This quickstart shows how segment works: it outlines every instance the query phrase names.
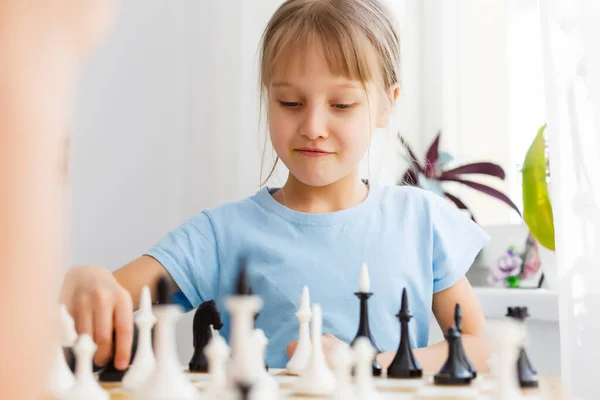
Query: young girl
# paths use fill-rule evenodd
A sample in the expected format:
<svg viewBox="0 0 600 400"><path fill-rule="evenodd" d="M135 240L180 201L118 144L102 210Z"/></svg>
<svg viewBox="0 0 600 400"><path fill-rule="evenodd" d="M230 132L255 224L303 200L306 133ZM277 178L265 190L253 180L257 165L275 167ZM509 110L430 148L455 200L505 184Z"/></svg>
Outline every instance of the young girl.
<svg viewBox="0 0 600 400"><path fill-rule="evenodd" d="M166 271L178 289L174 296L189 311L204 301L215 299L226 321L221 334L229 338L229 319L222 302L233 291L240 261L244 258L252 290L265 301L256 325L268 336L267 362L271 367L284 368L297 340L297 311L303 286L310 288L311 302L322 305L325 348L339 340L349 343L357 332L359 304L355 295L363 262L368 265L373 296L369 302L370 326L377 345L384 351L377 356L384 369L392 360L399 341L399 322L395 316L400 308L402 290L406 286L414 319L411 334L416 355L427 372L441 368L447 353L444 341L427 347L431 310L444 332L452 325L455 305L460 302L464 313L463 336L465 348L478 370L485 370L486 352L480 337L485 320L465 274L487 239L483 231L443 198L417 188L381 185L360 180L359 163L368 150L373 131L387 126L399 92L399 38L389 12L379 0L288 0L276 11L265 29L261 51L260 76L268 117L269 133L276 153L290 173L282 188L264 188L249 198L202 211L163 238L152 250L113 273L98 267L73 268L66 278L62 298L74 315L78 331L92 333L99 347L95 362L105 362L111 351L113 326L117 334L117 368L127 367L132 335L132 313L143 286L150 284Z"/></svg>

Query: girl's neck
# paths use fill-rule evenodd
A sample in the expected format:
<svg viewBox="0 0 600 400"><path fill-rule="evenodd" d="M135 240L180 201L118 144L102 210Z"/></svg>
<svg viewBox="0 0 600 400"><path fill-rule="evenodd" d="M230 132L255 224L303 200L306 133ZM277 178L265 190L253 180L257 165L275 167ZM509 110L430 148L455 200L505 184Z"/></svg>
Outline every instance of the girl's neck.
<svg viewBox="0 0 600 400"><path fill-rule="evenodd" d="M289 208L296 211L315 214L323 214L342 210L354 207L363 202L367 196L369 189L361 179L357 173L353 173L336 182L326 186L316 187L306 185L296 179L293 175L289 174L288 178L284 186L279 190L273 194L275 200Z"/></svg>

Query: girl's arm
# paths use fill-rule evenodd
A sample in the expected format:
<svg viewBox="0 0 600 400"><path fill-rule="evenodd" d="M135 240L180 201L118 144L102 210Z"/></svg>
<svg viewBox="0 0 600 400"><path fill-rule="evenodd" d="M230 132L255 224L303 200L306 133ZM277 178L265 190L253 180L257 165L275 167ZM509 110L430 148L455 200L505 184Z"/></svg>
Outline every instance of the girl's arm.
<svg viewBox="0 0 600 400"><path fill-rule="evenodd" d="M485 319L478 301L468 280L464 277L451 287L433 295L433 312L442 332L446 332L454 323L454 315L456 303L460 304L463 316L462 323L462 340L467 355L477 371L484 373L488 371L487 361L488 357L488 350L482 337L485 325ZM425 373L435 373L441 368L447 358L448 350L446 340L423 348L413 350ZM378 360L384 369L388 367L395 355L394 351L379 354Z"/></svg>
<svg viewBox="0 0 600 400"><path fill-rule="evenodd" d="M129 292L132 297L134 311L139 307L139 301L142 290L145 285L148 285L151 292L153 301L156 299L156 288L154 284L161 276L167 277L170 281L170 286L172 289L172 294L179 290L175 282L160 263L155 258L145 255L138 258L113 272L113 276L122 287Z"/></svg>

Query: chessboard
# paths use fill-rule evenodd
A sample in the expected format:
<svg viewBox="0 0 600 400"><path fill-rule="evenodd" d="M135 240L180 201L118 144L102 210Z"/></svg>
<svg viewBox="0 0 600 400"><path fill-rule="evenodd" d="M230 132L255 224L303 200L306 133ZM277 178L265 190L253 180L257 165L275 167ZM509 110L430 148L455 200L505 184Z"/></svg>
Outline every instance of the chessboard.
<svg viewBox="0 0 600 400"><path fill-rule="evenodd" d="M495 387L493 377L484 375L480 376L467 386L444 386L434 385L432 375L426 375L421 379L387 379L384 374L382 377L374 377L375 385L381 400L389 399L404 400L418 400L422 399L433 400L464 399L493 400ZM538 388L521 390L525 400L563 400L560 377L550 377L540 376ZM279 384L281 399L318 398L304 395L294 394L294 385L298 377L287 374L285 369L270 369L269 371ZM209 397L204 394L211 377L206 373L191 373L186 370L185 374L199 392L199 400ZM99 383L108 392L111 400L132 400L133 396L118 383ZM332 397L320 397L326 399Z"/></svg>
<svg viewBox="0 0 600 400"><path fill-rule="evenodd" d="M352 344L338 343L326 361L322 343L322 313L320 304L309 306L308 289L304 287L299 312L299 343L284 369L269 368L265 361L265 351L268 339L263 331L254 326L255 317L261 303L258 297L250 293L242 269L235 295L228 297L226 306L232 316L230 341L218 333L222 323L214 301L205 302L198 307L194 317L194 354L187 365L182 365L176 353L174 324L181 314L179 307L169 302L167 279L160 279L157 286L159 302L152 307L149 287L143 289L136 324L139 333L134 333L131 364L126 371L118 371L111 362L94 373L93 357L97 348L89 334L75 335L72 319L63 305L60 309L64 337L58 349L49 390L59 400L201 400L231 400L235 399L272 400L303 398L331 398L339 400L419 399L564 400L559 379L539 376L529 361L523 343L526 333L522 320L528 315L524 307L509 307L507 320L488 321L486 334L491 353L488 363L491 374L477 372L465 352L461 339L462 314L459 304L455 308L454 322L445 335L448 346L447 359L434 375L425 373L415 358L410 345L408 323L410 317L406 288L403 292L400 312L401 336L395 358L385 370L376 360L377 351L369 334L368 319L361 317L357 337ZM365 309L370 294L366 288L357 293ZM64 345L75 355L67 357ZM156 323L156 336L152 331Z"/></svg>

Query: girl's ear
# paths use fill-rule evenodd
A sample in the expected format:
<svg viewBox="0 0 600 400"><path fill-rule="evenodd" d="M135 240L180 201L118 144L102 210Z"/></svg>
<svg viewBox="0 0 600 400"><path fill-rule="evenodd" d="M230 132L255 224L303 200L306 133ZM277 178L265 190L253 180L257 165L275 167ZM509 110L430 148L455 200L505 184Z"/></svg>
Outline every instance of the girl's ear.
<svg viewBox="0 0 600 400"><path fill-rule="evenodd" d="M382 107L380 115L378 117L376 126L379 128L384 128L388 126L392 113L395 104L400 93L399 85L397 84L390 87L386 93L386 97L382 103Z"/></svg>

